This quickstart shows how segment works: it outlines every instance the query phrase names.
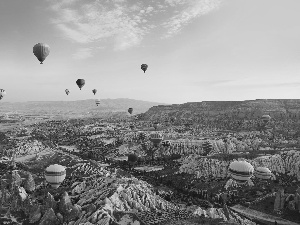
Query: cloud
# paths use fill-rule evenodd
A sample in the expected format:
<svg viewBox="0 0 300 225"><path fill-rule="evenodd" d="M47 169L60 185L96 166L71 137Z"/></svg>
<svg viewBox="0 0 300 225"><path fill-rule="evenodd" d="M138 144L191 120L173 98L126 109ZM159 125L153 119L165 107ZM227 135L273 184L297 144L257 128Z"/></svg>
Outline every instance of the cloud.
<svg viewBox="0 0 300 225"><path fill-rule="evenodd" d="M92 49L90 48L81 48L79 49L78 49L76 53L73 54L73 58L78 60L80 59L84 59L89 58L93 56L92 53Z"/></svg>
<svg viewBox="0 0 300 225"><path fill-rule="evenodd" d="M89 1L67 0L47 0L51 4L50 9L55 12L55 16L49 21L61 32L62 37L73 42L95 48L103 41L107 41L112 42L113 49L117 51L123 50L140 45L145 36L157 27L161 27L166 30L164 37L171 37L177 33L187 24L191 22L194 18L207 13L218 7L222 0L157 0L153 3L145 1L138 2L126 0L93 0ZM162 12L168 9L168 13Z"/></svg>
<svg viewBox="0 0 300 225"><path fill-rule="evenodd" d="M191 0L187 1L181 0L166 0L171 6L175 6L179 4L183 4L186 5L185 9L178 11L176 15L173 16L164 23L161 25L164 27L168 30L166 35L163 36L163 38L168 38L180 32L180 31L183 27L184 26L188 24L194 19L202 15L204 15L218 8L222 2L222 0Z"/></svg>

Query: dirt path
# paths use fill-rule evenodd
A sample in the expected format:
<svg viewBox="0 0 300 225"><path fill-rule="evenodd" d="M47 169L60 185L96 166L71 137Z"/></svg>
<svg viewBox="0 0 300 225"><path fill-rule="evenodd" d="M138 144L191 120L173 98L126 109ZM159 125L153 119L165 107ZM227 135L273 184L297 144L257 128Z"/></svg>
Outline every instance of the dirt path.
<svg viewBox="0 0 300 225"><path fill-rule="evenodd" d="M235 205L235 206L229 208L232 209L232 210L242 214L243 215L250 218L253 218L266 222L266 224L274 224L276 220L278 225L299 225L299 223L295 223L272 215L261 212L239 205Z"/></svg>

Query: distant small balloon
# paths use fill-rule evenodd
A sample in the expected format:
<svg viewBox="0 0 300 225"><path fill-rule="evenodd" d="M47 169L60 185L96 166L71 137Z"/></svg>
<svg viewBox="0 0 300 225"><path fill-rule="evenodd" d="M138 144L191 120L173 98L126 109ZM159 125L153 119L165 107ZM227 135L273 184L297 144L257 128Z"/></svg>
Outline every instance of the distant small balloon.
<svg viewBox="0 0 300 225"><path fill-rule="evenodd" d="M49 54L50 53L50 49L49 45L43 43L39 43L35 45L34 44L33 51L34 54L40 62L40 64L43 64L43 62Z"/></svg>
<svg viewBox="0 0 300 225"><path fill-rule="evenodd" d="M6 91L4 89L0 89L0 100L6 95Z"/></svg>
<svg viewBox="0 0 300 225"><path fill-rule="evenodd" d="M81 89L85 84L85 80L83 79L78 79L76 82L76 83L80 89L81 91Z"/></svg>
<svg viewBox="0 0 300 225"><path fill-rule="evenodd" d="M97 107L100 103L100 100L98 99L96 100L95 100Z"/></svg>
<svg viewBox="0 0 300 225"><path fill-rule="evenodd" d="M92 91L94 94L94 96L97 92L96 88L95 90L94 88Z"/></svg>
<svg viewBox="0 0 300 225"><path fill-rule="evenodd" d="M141 68L144 72L145 74L146 69L147 71L148 65L147 64L143 64L142 63Z"/></svg>
<svg viewBox="0 0 300 225"><path fill-rule="evenodd" d="M70 92L67 88L65 91L67 95L70 93Z"/></svg>
<svg viewBox="0 0 300 225"><path fill-rule="evenodd" d="M131 115L133 111L133 108L129 108L128 111Z"/></svg>

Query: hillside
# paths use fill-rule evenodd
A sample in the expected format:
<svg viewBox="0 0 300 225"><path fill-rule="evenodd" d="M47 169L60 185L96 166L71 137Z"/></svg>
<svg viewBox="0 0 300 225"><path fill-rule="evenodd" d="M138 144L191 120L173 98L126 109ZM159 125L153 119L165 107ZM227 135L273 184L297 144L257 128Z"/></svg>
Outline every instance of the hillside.
<svg viewBox="0 0 300 225"><path fill-rule="evenodd" d="M130 106L134 109L133 114L137 114L146 112L150 107L161 104L161 103L150 102L138 100L122 98L117 99L101 99L101 104L97 107L94 99L83 100L73 101L46 101L17 102L15 103L1 102L0 112L0 116L2 116L2 120L12 119L15 118L20 119L19 116L22 116L22 118L33 118L31 117L50 118L48 117L55 118L60 117L67 118L96 116L100 116L114 113L125 116L129 113L127 111Z"/></svg>
<svg viewBox="0 0 300 225"><path fill-rule="evenodd" d="M147 112L143 114L143 119L158 120L162 120L168 117L174 117L184 119L189 119L194 117L206 115L211 118L219 116L224 116L240 118L255 119L260 118L263 114L267 114L276 119L283 117L298 118L300 115L300 99L256 99L258 100L234 101L212 101L194 102L190 102L182 104L162 105L154 106L150 108Z"/></svg>

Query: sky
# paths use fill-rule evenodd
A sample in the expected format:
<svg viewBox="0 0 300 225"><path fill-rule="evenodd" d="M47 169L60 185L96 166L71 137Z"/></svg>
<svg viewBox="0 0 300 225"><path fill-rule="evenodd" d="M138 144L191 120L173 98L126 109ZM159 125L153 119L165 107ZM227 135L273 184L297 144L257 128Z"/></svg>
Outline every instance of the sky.
<svg viewBox="0 0 300 225"><path fill-rule="evenodd" d="M257 99L300 99L300 0L142 0L1 0L0 7L0 89L6 90L6 95L0 102L12 102L35 101L71 101L89 99L126 98L170 104L179 104L187 102L214 101L237 101ZM50 47L50 53L42 66L33 53L33 46L38 43L47 43ZM86 84L80 91L76 84L76 79L85 79ZM140 68L143 63L148 64L148 69L145 74ZM93 96L92 89L98 89L97 95ZM65 89L69 89L71 94L65 95Z"/></svg>

